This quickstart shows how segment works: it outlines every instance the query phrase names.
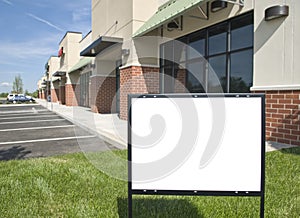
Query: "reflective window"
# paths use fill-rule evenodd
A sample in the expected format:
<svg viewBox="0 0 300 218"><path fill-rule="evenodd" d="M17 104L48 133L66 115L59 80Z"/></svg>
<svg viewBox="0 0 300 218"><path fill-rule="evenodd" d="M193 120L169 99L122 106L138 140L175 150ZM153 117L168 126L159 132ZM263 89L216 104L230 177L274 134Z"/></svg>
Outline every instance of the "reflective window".
<svg viewBox="0 0 300 218"><path fill-rule="evenodd" d="M162 73L163 75L163 86L161 91L164 93L172 93L174 89L173 85L174 83L173 71L173 67L165 67Z"/></svg>
<svg viewBox="0 0 300 218"><path fill-rule="evenodd" d="M174 59L173 59L176 64L178 64L186 61L186 50L187 44L183 42L179 41L174 41L174 45L173 43L174 49Z"/></svg>
<svg viewBox="0 0 300 218"><path fill-rule="evenodd" d="M232 19L185 36L179 39L181 42L174 41L168 42L161 46L161 74L161 92L176 92L180 90L177 86L177 81L186 86L189 92L225 92L242 93L249 92L253 82L253 12ZM183 45L186 41L187 46ZM169 60L163 60L164 58Z"/></svg>
<svg viewBox="0 0 300 218"><path fill-rule="evenodd" d="M236 52L231 54L231 58L230 79L230 92L236 93L239 92L245 93L250 92L250 87L252 86L253 68L253 51L254 50L250 49L249 50L245 50L240 52Z"/></svg>
<svg viewBox="0 0 300 218"><path fill-rule="evenodd" d="M210 69L209 67L208 82L208 91L211 92L217 93L222 92L226 92L227 88L226 69L226 55L219 55L221 56L216 56L209 59Z"/></svg>
<svg viewBox="0 0 300 218"><path fill-rule="evenodd" d="M188 64L188 71L187 86L190 92L195 93L201 93L205 92L205 88L206 74L207 63L205 59L199 59L199 60Z"/></svg>
<svg viewBox="0 0 300 218"><path fill-rule="evenodd" d="M237 49L249 47L253 46L253 17L249 15L248 19L241 19L241 18L234 20L235 21L231 23L231 50L235 50Z"/></svg>
<svg viewBox="0 0 300 218"><path fill-rule="evenodd" d="M163 60L162 62L163 66L170 65L172 64L174 51L173 50L173 41L170 41L161 46L162 52Z"/></svg>
<svg viewBox="0 0 300 218"><path fill-rule="evenodd" d="M226 52L227 46L227 36L228 26L227 24L223 24L212 28L209 30L209 55L212 55L220 53Z"/></svg>
<svg viewBox="0 0 300 218"><path fill-rule="evenodd" d="M199 58L200 57L205 56L206 40L206 34L202 34L204 33L194 36L189 40L188 55L188 59L190 60L195 58Z"/></svg>

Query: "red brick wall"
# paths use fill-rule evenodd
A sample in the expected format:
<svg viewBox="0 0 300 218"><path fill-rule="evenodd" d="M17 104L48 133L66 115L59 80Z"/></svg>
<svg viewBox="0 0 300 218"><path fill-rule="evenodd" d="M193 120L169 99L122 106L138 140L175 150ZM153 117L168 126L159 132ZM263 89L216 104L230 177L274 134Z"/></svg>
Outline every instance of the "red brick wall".
<svg viewBox="0 0 300 218"><path fill-rule="evenodd" d="M65 87L65 97L66 105L69 106L78 106L78 99L79 101L78 97L80 96L76 96L75 92L76 86L76 84L66 84Z"/></svg>
<svg viewBox="0 0 300 218"><path fill-rule="evenodd" d="M116 111L116 105L114 99L116 92L116 78L114 77L97 76L93 76L92 78L91 76L90 95L90 103L91 109L93 112L100 113L115 113Z"/></svg>
<svg viewBox="0 0 300 218"><path fill-rule="evenodd" d="M41 99L45 99L45 94L43 90L40 92L40 97Z"/></svg>
<svg viewBox="0 0 300 218"><path fill-rule="evenodd" d="M266 91L260 92L256 91L256 93L265 93L266 97L266 140L281 143L292 145L296 145L300 146L300 90L295 91L289 90L284 91Z"/></svg>
<svg viewBox="0 0 300 218"><path fill-rule="evenodd" d="M57 89L51 89L51 101L54 102L58 102L58 100L59 90Z"/></svg>
<svg viewBox="0 0 300 218"><path fill-rule="evenodd" d="M186 78L187 70L185 69L179 69L177 72L177 77L175 81L174 88L174 92L177 93L184 93L188 92L187 88L186 87Z"/></svg>
<svg viewBox="0 0 300 218"><path fill-rule="evenodd" d="M128 98L128 94L154 94L159 93L159 68L148 67L134 66L124 68L120 70L120 118L126 120L128 115L128 102L127 104Z"/></svg>

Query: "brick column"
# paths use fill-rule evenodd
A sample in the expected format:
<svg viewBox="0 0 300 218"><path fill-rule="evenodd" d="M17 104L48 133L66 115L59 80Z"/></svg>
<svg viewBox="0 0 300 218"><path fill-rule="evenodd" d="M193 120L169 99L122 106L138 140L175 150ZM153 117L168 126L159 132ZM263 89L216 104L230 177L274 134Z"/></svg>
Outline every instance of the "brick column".
<svg viewBox="0 0 300 218"><path fill-rule="evenodd" d="M128 112L128 94L155 94L159 93L159 68L152 67L130 66L120 70L120 118L127 120Z"/></svg>
<svg viewBox="0 0 300 218"><path fill-rule="evenodd" d="M45 99L45 93L43 89L41 92L41 99Z"/></svg>
<svg viewBox="0 0 300 218"><path fill-rule="evenodd" d="M116 111L116 104L114 100L116 93L116 79L115 77L99 76L93 76L89 79L91 79L90 92L90 103L91 109L93 112L100 113L115 113Z"/></svg>
<svg viewBox="0 0 300 218"><path fill-rule="evenodd" d="M67 106L78 106L78 102L76 94L75 95L76 84L65 84L65 102Z"/></svg>
<svg viewBox="0 0 300 218"><path fill-rule="evenodd" d="M57 89L51 89L51 101L54 102L58 102L58 100L59 90Z"/></svg>
<svg viewBox="0 0 300 218"><path fill-rule="evenodd" d="M186 87L186 78L187 70L185 69L178 69L177 73L177 77L175 79L174 84L175 82L174 87L174 93L184 93L188 92L188 91Z"/></svg>
<svg viewBox="0 0 300 218"><path fill-rule="evenodd" d="M255 91L255 93L264 93L266 97L266 140L291 145L295 145L300 146L300 90L282 90L277 91Z"/></svg>

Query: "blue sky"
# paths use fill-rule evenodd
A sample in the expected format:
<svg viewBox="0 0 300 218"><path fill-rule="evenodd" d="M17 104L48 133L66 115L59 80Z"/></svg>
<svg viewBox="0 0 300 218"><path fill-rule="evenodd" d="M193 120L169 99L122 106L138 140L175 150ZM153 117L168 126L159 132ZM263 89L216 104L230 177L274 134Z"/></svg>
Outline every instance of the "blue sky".
<svg viewBox="0 0 300 218"><path fill-rule="evenodd" d="M91 29L91 0L0 0L0 92L10 92L12 89L12 83L16 75L20 75L24 84L24 90L33 91L37 90L37 82L43 75L45 71L45 65L51 55L57 55L60 41L67 31L71 31L82 32L84 37Z"/></svg>

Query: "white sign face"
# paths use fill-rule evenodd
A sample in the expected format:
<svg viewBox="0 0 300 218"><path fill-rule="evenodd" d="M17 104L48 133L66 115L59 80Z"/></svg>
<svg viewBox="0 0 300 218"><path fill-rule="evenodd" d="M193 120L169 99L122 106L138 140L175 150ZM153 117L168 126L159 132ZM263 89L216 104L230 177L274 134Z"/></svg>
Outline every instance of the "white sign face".
<svg viewBox="0 0 300 218"><path fill-rule="evenodd" d="M198 191L261 191L262 129L262 98L258 97L171 97L167 98L159 97L147 97L143 98L132 98L131 113L131 160L132 190L165 190Z"/></svg>

